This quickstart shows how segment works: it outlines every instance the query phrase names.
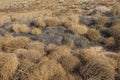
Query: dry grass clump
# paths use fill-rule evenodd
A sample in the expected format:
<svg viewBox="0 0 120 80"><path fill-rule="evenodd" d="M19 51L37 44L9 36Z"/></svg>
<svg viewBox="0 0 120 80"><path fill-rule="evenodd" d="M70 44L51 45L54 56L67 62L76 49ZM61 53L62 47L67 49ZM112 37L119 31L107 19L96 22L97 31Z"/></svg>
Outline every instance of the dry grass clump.
<svg viewBox="0 0 120 80"><path fill-rule="evenodd" d="M72 16L62 17L61 21L63 26L68 27L72 26L74 24L79 24L80 21L79 16L75 15Z"/></svg>
<svg viewBox="0 0 120 80"><path fill-rule="evenodd" d="M22 59L20 60L26 59L32 62L35 62L43 56L43 53L41 53L37 50L32 49L30 50L22 49L18 49L13 52L18 56L18 58Z"/></svg>
<svg viewBox="0 0 120 80"><path fill-rule="evenodd" d="M116 42L114 38L113 37L109 37L109 38L105 40L105 43L106 47L113 48L116 46Z"/></svg>
<svg viewBox="0 0 120 80"><path fill-rule="evenodd" d="M105 16L98 16L97 19L97 23L102 26L106 26L105 25L109 20L109 18Z"/></svg>
<svg viewBox="0 0 120 80"><path fill-rule="evenodd" d="M29 33L30 32L30 28L25 24L21 24L21 27L19 28L20 32L25 33Z"/></svg>
<svg viewBox="0 0 120 80"><path fill-rule="evenodd" d="M120 32L120 26L119 28L120 25L118 23L117 25L110 27L107 31L113 38L114 36L114 38L117 43L118 44L116 44L118 48L120 45L119 43L120 39L120 34L119 36Z"/></svg>
<svg viewBox="0 0 120 80"><path fill-rule="evenodd" d="M112 26L119 25L120 23L120 19L116 19L112 21Z"/></svg>
<svg viewBox="0 0 120 80"><path fill-rule="evenodd" d="M73 33L83 35L81 34L85 34L88 30L88 27L84 25L80 25L79 22L79 17L77 16L69 16L71 17L66 17L62 19L62 25L72 31Z"/></svg>
<svg viewBox="0 0 120 80"><path fill-rule="evenodd" d="M42 31L38 28L34 28L31 30L31 34L36 35L38 35L42 33Z"/></svg>
<svg viewBox="0 0 120 80"><path fill-rule="evenodd" d="M73 33L81 35L86 34L88 30L87 26L83 25L76 25L78 24L74 25L68 28L73 32Z"/></svg>
<svg viewBox="0 0 120 80"><path fill-rule="evenodd" d="M116 67L115 68L116 73L115 78L115 80L119 80L120 78L120 54L106 54L106 56L111 58L115 60L117 63Z"/></svg>
<svg viewBox="0 0 120 80"><path fill-rule="evenodd" d="M31 80L57 80L55 79L59 80L62 80L66 78L65 74L66 76L66 73L60 64L59 65L56 61L52 60L51 61L48 57L44 57L42 58L41 58L39 63L35 65L29 66L25 71L25 73L22 73L21 77L23 77L20 79Z"/></svg>
<svg viewBox="0 0 120 80"><path fill-rule="evenodd" d="M115 5L111 11L114 16L120 15L120 3L119 3Z"/></svg>
<svg viewBox="0 0 120 80"><path fill-rule="evenodd" d="M67 80L83 80L81 76L78 74L71 73L73 74L69 73L67 75Z"/></svg>
<svg viewBox="0 0 120 80"><path fill-rule="evenodd" d="M89 29L86 35L87 38L92 41L97 41L101 38L101 34L100 34L99 30L93 29Z"/></svg>
<svg viewBox="0 0 120 80"><path fill-rule="evenodd" d="M13 34L5 33L4 36L5 40L8 41L13 39L15 38L11 35Z"/></svg>
<svg viewBox="0 0 120 80"><path fill-rule="evenodd" d="M70 48L69 48L66 46L59 46L55 47L54 45L50 45L46 47L48 48L47 49L49 52L48 57L51 59L58 61L58 63L60 63L63 67L63 68L69 72L70 72L74 71L77 67L79 63L80 62L78 58L72 55L71 52Z"/></svg>
<svg viewBox="0 0 120 80"><path fill-rule="evenodd" d="M8 53L4 54L0 54L0 80L7 80L12 79L12 78L14 75L18 67L19 62L17 56L14 54L9 54L11 53L7 54Z"/></svg>
<svg viewBox="0 0 120 80"><path fill-rule="evenodd" d="M0 36L0 51L3 51L4 45L6 43L15 38L10 34L5 34L4 36Z"/></svg>
<svg viewBox="0 0 120 80"><path fill-rule="evenodd" d="M31 71L32 70L27 71L28 69L34 65L35 68L35 64L29 60L27 59L20 59L20 63L16 72L12 79L13 80L31 80L27 78L29 78L28 74L29 75Z"/></svg>
<svg viewBox="0 0 120 80"><path fill-rule="evenodd" d="M60 23L59 22L58 18L54 17L46 17L45 20L46 25L52 27L56 26Z"/></svg>
<svg viewBox="0 0 120 80"><path fill-rule="evenodd" d="M50 53L56 50L57 50L57 45L53 44L49 44L45 47L45 51Z"/></svg>
<svg viewBox="0 0 120 80"><path fill-rule="evenodd" d="M63 19L62 17L62 22L61 22L63 26L68 27L72 26L73 24L72 20L68 17L64 17Z"/></svg>
<svg viewBox="0 0 120 80"><path fill-rule="evenodd" d="M40 65L40 75L39 75L41 78L40 79L42 79L42 80L49 80L50 79L50 80L56 80L54 78L56 78L57 80L62 80L62 79L65 79L66 76L65 75L66 75L66 73L60 64L58 64L56 61L52 60L47 61L46 63L43 63L43 64L39 64ZM59 76L59 77L58 76ZM58 78L57 78L58 77Z"/></svg>
<svg viewBox="0 0 120 80"><path fill-rule="evenodd" d="M68 16L69 19L74 23L79 24L80 20L79 16L77 15L71 15L73 16Z"/></svg>
<svg viewBox="0 0 120 80"><path fill-rule="evenodd" d="M76 71L74 70L78 68L78 64L80 64L80 62L78 58L72 55L65 55L61 56L61 57L58 61L63 67L66 71L71 72Z"/></svg>
<svg viewBox="0 0 120 80"><path fill-rule="evenodd" d="M115 70L114 72L115 68L115 65L116 67L115 62L113 59L107 58L104 54L100 54L96 53L93 51L87 50L83 50L85 51L82 51L79 55L80 60L82 64L81 63L80 69L80 73L83 77L85 80L89 79L90 78L94 78L92 77L96 78L99 78L101 80L114 80L115 74Z"/></svg>
<svg viewBox="0 0 120 80"><path fill-rule="evenodd" d="M119 36L120 32L120 26L119 28L120 25L118 24L114 26L113 26L108 29L108 33L114 37L115 38L120 38L120 34Z"/></svg>
<svg viewBox="0 0 120 80"><path fill-rule="evenodd" d="M35 26L43 28L47 26L46 25L45 20L41 17L37 17L39 18L36 18L33 22Z"/></svg>
<svg viewBox="0 0 120 80"><path fill-rule="evenodd" d="M12 30L17 33L21 32L20 31L20 26L21 28L20 24L14 24L11 26L11 30Z"/></svg>
<svg viewBox="0 0 120 80"><path fill-rule="evenodd" d="M17 16L10 16L10 20L13 22L18 20Z"/></svg>
<svg viewBox="0 0 120 80"><path fill-rule="evenodd" d="M30 28L25 24L16 24L18 23L11 25L11 27L10 27L12 31L13 31L17 33L21 32L22 33L29 33L30 32Z"/></svg>
<svg viewBox="0 0 120 80"><path fill-rule="evenodd" d="M21 36L22 37L16 37L13 39L4 43L4 50L8 52L11 52L19 48L25 48L29 42L31 40L29 38Z"/></svg>
<svg viewBox="0 0 120 80"><path fill-rule="evenodd" d="M45 54L45 49L44 51L45 45L42 43L37 41L33 41L31 42L25 47L29 50L33 49L38 51L42 54Z"/></svg>
<svg viewBox="0 0 120 80"><path fill-rule="evenodd" d="M51 59L53 59L57 61L64 55L70 55L71 53L70 54L71 50L69 47L68 47L64 45L60 46L57 46L55 47L51 45L48 46L54 47L49 49L48 49L47 53L48 51L48 57Z"/></svg>

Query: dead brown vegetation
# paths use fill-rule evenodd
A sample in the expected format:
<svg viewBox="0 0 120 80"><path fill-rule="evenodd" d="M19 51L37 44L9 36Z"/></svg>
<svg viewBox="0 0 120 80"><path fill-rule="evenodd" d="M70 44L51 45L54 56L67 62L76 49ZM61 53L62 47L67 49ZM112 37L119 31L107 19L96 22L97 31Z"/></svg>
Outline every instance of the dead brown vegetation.
<svg viewBox="0 0 120 80"><path fill-rule="evenodd" d="M25 48L29 42L31 40L29 38L25 37L15 37L15 38L11 40L4 43L4 50L8 52L11 52L19 48Z"/></svg>
<svg viewBox="0 0 120 80"><path fill-rule="evenodd" d="M100 34L99 30L93 29L89 29L86 35L86 37L92 41L97 41L101 38L101 34Z"/></svg>
<svg viewBox="0 0 120 80"><path fill-rule="evenodd" d="M1 54L0 55L0 79L3 80L7 80L12 79L12 78L16 72L17 68L18 68L19 62L17 56L14 54L10 53L6 54L8 53L5 54L3 53Z"/></svg>

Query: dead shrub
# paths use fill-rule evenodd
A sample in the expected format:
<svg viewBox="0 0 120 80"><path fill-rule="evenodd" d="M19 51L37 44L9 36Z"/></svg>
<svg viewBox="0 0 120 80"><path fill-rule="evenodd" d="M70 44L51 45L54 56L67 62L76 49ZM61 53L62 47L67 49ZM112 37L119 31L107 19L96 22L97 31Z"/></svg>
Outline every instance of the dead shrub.
<svg viewBox="0 0 120 80"><path fill-rule="evenodd" d="M89 29L86 35L87 38L92 41L97 41L101 38L101 34L100 34L99 30L93 29Z"/></svg>
<svg viewBox="0 0 120 80"><path fill-rule="evenodd" d="M17 56L14 54L9 54L11 53L7 54L8 53L4 54L1 54L0 57L0 79L3 80L7 80L12 79L12 78L14 75L18 67L19 62Z"/></svg>
<svg viewBox="0 0 120 80"><path fill-rule="evenodd" d="M31 32L31 34L36 35L38 35L42 33L42 31L38 28L33 28Z"/></svg>
<svg viewBox="0 0 120 80"><path fill-rule="evenodd" d="M4 50L8 52L11 52L19 48L25 48L29 42L31 40L29 38L21 36L22 37L16 37L13 39L9 41L4 43Z"/></svg>

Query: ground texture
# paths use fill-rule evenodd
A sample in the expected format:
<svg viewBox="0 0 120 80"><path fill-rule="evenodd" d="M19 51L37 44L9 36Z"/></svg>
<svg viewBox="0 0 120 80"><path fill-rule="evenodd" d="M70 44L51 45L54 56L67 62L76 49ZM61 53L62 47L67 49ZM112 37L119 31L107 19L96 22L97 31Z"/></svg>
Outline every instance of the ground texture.
<svg viewBox="0 0 120 80"><path fill-rule="evenodd" d="M0 80L120 80L120 5L119 0L114 1L110 0L52 0L0 0Z"/></svg>

